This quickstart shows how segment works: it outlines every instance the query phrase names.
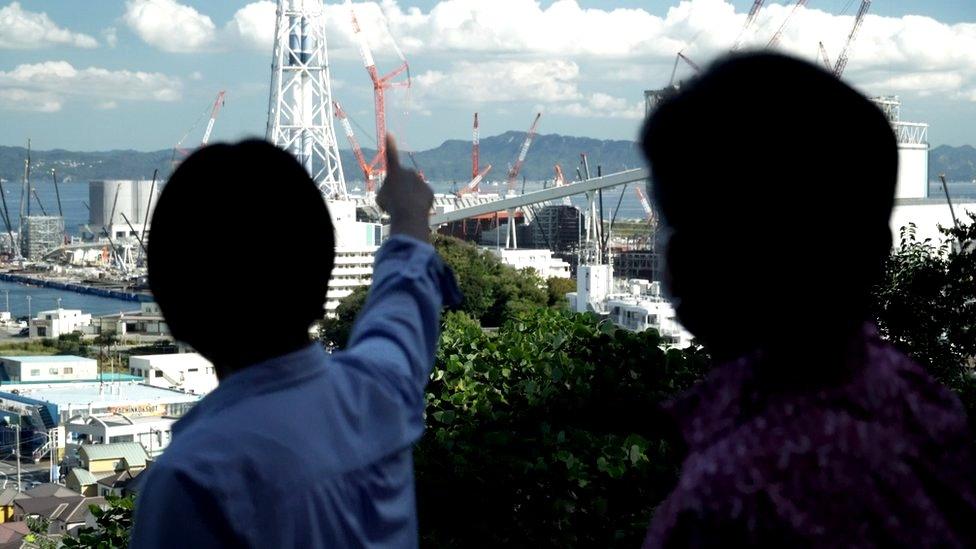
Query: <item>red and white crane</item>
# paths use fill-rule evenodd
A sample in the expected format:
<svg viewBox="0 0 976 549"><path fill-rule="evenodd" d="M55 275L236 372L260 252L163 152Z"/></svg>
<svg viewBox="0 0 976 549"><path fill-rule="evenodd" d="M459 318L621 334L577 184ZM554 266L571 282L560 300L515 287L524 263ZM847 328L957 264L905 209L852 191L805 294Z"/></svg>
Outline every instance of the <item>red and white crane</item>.
<svg viewBox="0 0 976 549"><path fill-rule="evenodd" d="M375 192L375 182L370 165L367 162L363 152L354 133L353 129L345 112L337 101L333 101L334 112L335 118L340 121L358 164L364 175L367 192Z"/></svg>
<svg viewBox="0 0 976 549"><path fill-rule="evenodd" d="M471 181L457 192L456 195L460 197L466 194L478 192L480 183L490 171L493 165L488 164L477 174L473 177Z"/></svg>
<svg viewBox="0 0 976 549"><path fill-rule="evenodd" d="M776 46L781 38L782 35L789 22L798 10L806 4L807 0L797 0L796 4L794 5L792 9L768 43L767 47L771 48Z"/></svg>
<svg viewBox="0 0 976 549"><path fill-rule="evenodd" d="M476 111L474 114L473 130L472 145L472 179L477 178L479 171L480 139L478 114Z"/></svg>
<svg viewBox="0 0 976 549"><path fill-rule="evenodd" d="M833 73L836 77L840 78L845 70L848 60L850 49L863 22L865 16L870 8L871 0L863 0L856 16L854 24L843 49L834 66Z"/></svg>
<svg viewBox="0 0 976 549"><path fill-rule="evenodd" d="M514 193L517 177L524 163L527 153L536 134L538 123L543 113L538 112L520 148L516 162L512 167L508 174L507 181L507 189L509 195Z"/></svg>
<svg viewBox="0 0 976 549"><path fill-rule="evenodd" d="M670 80L669 85L673 87L675 82L679 61L683 61L691 67L697 73L701 73L701 67L687 56L683 54L683 51L679 51L676 56Z"/></svg>
<svg viewBox="0 0 976 549"><path fill-rule="evenodd" d="M556 164L554 167L555 175L554 184L557 188L563 186L567 184L565 178L563 171L560 165ZM568 197L563 197L562 202L563 206L570 206L572 205L570 197L566 196Z"/></svg>
<svg viewBox="0 0 976 549"><path fill-rule="evenodd" d="M648 223L653 223L655 218L653 209L646 195L640 186L635 186L634 188L637 195L642 208L644 210L646 219Z"/></svg>
<svg viewBox="0 0 976 549"><path fill-rule="evenodd" d="M748 14L746 21L735 42L732 48L732 51L736 51L740 46L741 42L748 30L756 19L759 11L764 4L764 0L755 0Z"/></svg>
<svg viewBox="0 0 976 549"><path fill-rule="evenodd" d="M386 168L386 108L385 93L387 89L398 87L410 87L411 83L409 66L402 52L394 41L393 46L402 64L386 75L380 76L373 57L372 52L358 22L351 2L346 2L350 10L353 32L356 38L361 56L365 67L372 81L374 94L377 153L370 164L371 172L379 179L385 178ZM394 82L394 79L406 72L406 80Z"/></svg>
<svg viewBox="0 0 976 549"><path fill-rule="evenodd" d="M211 135L215 122L224 103L225 91L221 90L218 93L212 108L210 118L201 142L201 147L207 144Z"/></svg>

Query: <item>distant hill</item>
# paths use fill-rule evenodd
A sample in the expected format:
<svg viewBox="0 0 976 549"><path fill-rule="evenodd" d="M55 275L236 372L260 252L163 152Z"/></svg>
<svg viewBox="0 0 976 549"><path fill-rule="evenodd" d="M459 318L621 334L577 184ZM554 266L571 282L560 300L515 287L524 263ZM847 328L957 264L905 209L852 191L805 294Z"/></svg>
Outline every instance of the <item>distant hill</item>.
<svg viewBox="0 0 976 549"><path fill-rule="evenodd" d="M62 150L32 151L33 177L49 180L51 167L56 169L60 180L69 182L108 179L150 178L154 169L159 169L161 180L168 176L172 150L144 152L128 150L96 152L77 152ZM605 174L641 166L642 160L635 142L623 140L606 140L550 134L538 136L533 143L521 173L529 180L552 179L554 164L560 163L567 178L574 179L581 151L587 153L592 175L596 175L598 165ZM448 140L435 148L414 153L417 163L429 180L466 182L471 176L470 141ZM929 163L930 180L937 181L939 173L945 173L949 181L971 181L976 178L976 148L968 145L953 147L942 145L931 150ZM504 180L524 138L525 132L510 131L503 134L481 138L481 165L493 164L488 180ZM22 180L25 148L0 146L0 177L16 184ZM351 152L343 149L340 153L347 179L351 182L361 181L362 175ZM367 149L363 153L371 160L375 151ZM403 154L402 162L409 167L410 159Z"/></svg>
<svg viewBox="0 0 976 549"><path fill-rule="evenodd" d="M34 178L50 178L51 167L57 170L59 180L70 182L103 179L150 178L154 169L159 169L161 179L168 175L172 150L144 152L124 150L98 152L77 152L62 150L32 151L32 173ZM639 154L633 142L606 140L556 135L539 135L533 143L521 173L530 180L552 179L554 164L561 163L567 178L573 179L581 151L588 153L592 176L596 174L598 164L607 173L639 166ZM448 140L436 148L415 153L416 162L430 180L466 182L470 177L471 166L470 141ZM481 166L491 163L494 167L487 178L497 180L505 179L510 165L514 163L525 133L512 131L496 136L482 137L481 142ZM23 176L25 148L0 146L0 178L19 184ZM362 180L362 174L351 151L343 149L339 152L348 181ZM364 149L365 155L369 161L375 154L374 150ZM402 162L410 167L410 160L404 153Z"/></svg>
<svg viewBox="0 0 976 549"><path fill-rule="evenodd" d="M948 181L976 181L976 147L965 145L958 147L952 147L943 145L930 150L929 169L930 181L937 181L940 173L944 173Z"/></svg>

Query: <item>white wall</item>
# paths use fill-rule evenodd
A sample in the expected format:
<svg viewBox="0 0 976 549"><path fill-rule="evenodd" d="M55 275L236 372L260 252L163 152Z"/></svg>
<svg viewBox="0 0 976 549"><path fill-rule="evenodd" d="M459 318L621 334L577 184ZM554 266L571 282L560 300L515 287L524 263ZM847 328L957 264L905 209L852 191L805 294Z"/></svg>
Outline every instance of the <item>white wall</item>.
<svg viewBox="0 0 976 549"><path fill-rule="evenodd" d="M897 201L890 220L890 226L892 233L893 244L896 248L900 242L900 228L914 222L916 226L916 239L921 241L929 237L935 244L943 241L945 237L938 231L938 226L953 227L953 221L949 206L945 199L940 200L936 197L922 201ZM976 201L971 200L967 202L954 201L953 206L960 223L966 223L971 221L965 212L970 211L976 214Z"/></svg>
<svg viewBox="0 0 976 549"><path fill-rule="evenodd" d="M146 384L158 387L179 389L196 394L205 394L217 387L217 379L213 364L197 353L172 354L132 356L129 360L130 373L143 376Z"/></svg>
<svg viewBox="0 0 976 549"><path fill-rule="evenodd" d="M63 360L33 360L25 361L15 357L0 357L0 361L4 366L12 380L18 380L24 382L81 380L92 380L98 378L97 360L79 357L73 357Z"/></svg>
<svg viewBox="0 0 976 549"><path fill-rule="evenodd" d="M898 179L896 189L896 198L925 198L928 193L928 144L907 144L903 143L898 145L899 163Z"/></svg>

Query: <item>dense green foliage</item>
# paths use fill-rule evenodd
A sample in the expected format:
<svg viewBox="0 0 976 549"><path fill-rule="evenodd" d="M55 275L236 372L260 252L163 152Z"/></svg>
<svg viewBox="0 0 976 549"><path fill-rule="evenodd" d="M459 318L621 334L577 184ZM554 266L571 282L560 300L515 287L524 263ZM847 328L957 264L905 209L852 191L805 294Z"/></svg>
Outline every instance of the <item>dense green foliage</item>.
<svg viewBox="0 0 976 549"><path fill-rule="evenodd" d="M362 308L368 295L369 286L362 286L355 289L341 301L336 309L336 317L323 319L319 324L320 338L330 348L344 348L351 333L352 327L359 312Z"/></svg>
<svg viewBox="0 0 976 549"><path fill-rule="evenodd" d="M560 278L553 277L546 280L548 299L548 305L551 307L566 307L568 304L565 294L576 291L576 283L574 279Z"/></svg>
<svg viewBox="0 0 976 549"><path fill-rule="evenodd" d="M976 219L971 218L969 224L961 224L960 229L943 229L944 234L953 239L953 244L936 245L929 241L917 241L914 226L902 228L900 243L888 260L884 278L875 290L875 317L882 335L904 350L940 381L957 392L966 406L971 418L976 418L976 378L973 374L973 359L976 355L976 253L973 246L976 241Z"/></svg>
<svg viewBox="0 0 976 549"><path fill-rule="evenodd" d="M694 384L706 370L709 358L698 349L662 351L656 331L638 334L618 329L591 316L539 308L532 313L520 313L493 334L486 334L477 323L461 313L448 314L427 398L428 430L416 450L417 486L423 542L430 546L602 546L639 544L654 506L668 493L675 479L679 460L660 421L654 420L657 404Z"/></svg>

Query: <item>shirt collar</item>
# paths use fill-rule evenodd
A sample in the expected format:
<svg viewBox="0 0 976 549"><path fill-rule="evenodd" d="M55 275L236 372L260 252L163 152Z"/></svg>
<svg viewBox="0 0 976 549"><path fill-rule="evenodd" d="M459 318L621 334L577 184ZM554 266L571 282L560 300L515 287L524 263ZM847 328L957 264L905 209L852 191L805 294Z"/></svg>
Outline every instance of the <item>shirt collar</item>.
<svg viewBox="0 0 976 549"><path fill-rule="evenodd" d="M312 342L301 349L267 360L252 365L235 372L219 382L217 388L202 399L172 427L175 435L206 417L213 414L242 399L267 392L283 385L291 384L305 377L309 377L317 373L328 356L320 343Z"/></svg>

